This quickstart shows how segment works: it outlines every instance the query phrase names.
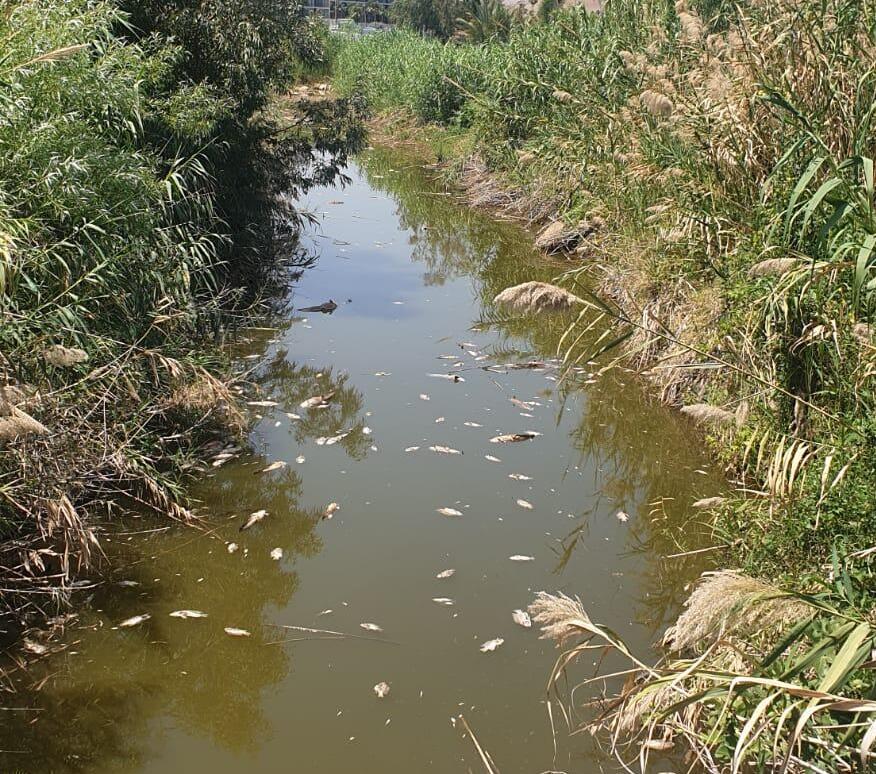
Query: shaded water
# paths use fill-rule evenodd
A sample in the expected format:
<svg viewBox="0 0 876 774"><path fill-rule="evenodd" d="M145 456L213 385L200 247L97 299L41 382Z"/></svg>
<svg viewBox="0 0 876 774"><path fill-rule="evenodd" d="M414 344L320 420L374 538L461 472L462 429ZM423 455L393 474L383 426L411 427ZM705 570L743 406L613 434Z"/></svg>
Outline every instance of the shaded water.
<svg viewBox="0 0 876 774"><path fill-rule="evenodd" d="M617 770L586 738L561 739L556 759L543 699L554 648L510 619L540 588L579 594L593 617L615 629L644 652L683 599L683 585L698 572L693 559L663 559L678 550L678 536L693 529L692 500L717 493L721 485L685 424L646 398L636 383L581 373L559 387L555 369L484 370L482 366L552 357L566 320L553 318L514 319L489 304L499 290L527 279L550 279L561 269L535 254L526 232L457 206L413 161L379 149L364 156L346 188L315 190L306 202L321 218L309 240L320 258L295 291L296 308L333 298L340 306L332 316L291 312L279 332L254 332L241 355L264 399L275 400L252 432L256 453L215 468L195 490L208 519L208 534L163 526L145 518L107 528L114 571L66 633L69 648L32 671L39 692L22 687L4 718L0 770L118 772L446 772L483 770L472 745L452 719L462 712L504 773L555 770L586 773ZM543 434L531 442L492 445L490 437L523 429ZM283 624L356 634L343 640L279 627ZM327 409L300 409L303 399L335 390ZM267 509L265 521L241 534L239 527L249 512ZM206 611L207 619L181 620L167 615L180 607ZM117 628L120 621L146 612L152 617L137 627ZM391 685L390 696L378 700L372 687L383 680ZM331 521L319 518L329 501L341 505ZM480 653L482 642L503 637L496 652ZM266 474L256 473L276 459L289 466ZM446 456L428 450L432 444L464 451ZM464 382L432 377L457 368ZM247 629L251 637L229 637L226 626ZM460 510L459 518L439 515L442 506ZM380 634L360 629L363 621L380 625ZM450 567L456 574L442 581L435 575ZM335 444L317 442L350 431ZM529 411L511 398L533 403Z"/></svg>

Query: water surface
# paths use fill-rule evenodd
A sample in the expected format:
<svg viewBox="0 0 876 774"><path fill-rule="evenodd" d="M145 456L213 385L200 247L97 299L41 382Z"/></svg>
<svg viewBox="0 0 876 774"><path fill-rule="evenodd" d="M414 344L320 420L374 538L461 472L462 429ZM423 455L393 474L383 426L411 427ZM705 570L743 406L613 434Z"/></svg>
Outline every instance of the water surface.
<svg viewBox="0 0 876 774"><path fill-rule="evenodd" d="M363 156L346 187L316 190L304 202L320 219L304 245L319 257L294 290L294 308L334 299L340 306L331 316L289 310L279 331L252 331L240 354L258 400L270 400L252 434L253 452L214 468L195 489L205 516L205 533L174 527L146 516L106 527L113 572L93 593L65 637L67 650L33 667L29 684L5 704L29 709L4 713L2 771L175 772L481 772L479 758L456 718L462 713L503 772L617 771L585 736L569 741L561 729L556 755L544 705L545 685L556 651L510 618L542 589L580 595L592 617L611 626L643 653L662 630L698 568L692 559L668 559L697 527L689 503L721 488L690 429L650 399L633 377L595 376L587 365L560 383L552 360L566 320L556 317L518 318L490 304L497 291L528 279L550 279L564 268L535 254L526 231L459 206L411 158L381 149ZM505 445L489 443L493 436L527 430L542 433L534 441ZM238 531L247 515L262 508L269 514L250 531ZM334 392L326 408L301 409L302 400ZM183 607L207 612L205 619L185 620L168 616ZM137 626L119 629L118 622L147 612L152 618ZM344 640L283 625L354 634ZM543 368L509 369L502 365L548 360ZM504 638L496 652L481 653L482 642ZM391 695L378 700L372 687L385 680ZM245 628L250 637L228 637L223 627ZM428 450L438 444L464 452L449 456ZM288 466L266 474L257 472L278 459ZM340 507L329 521L320 517L331 501ZM462 516L441 516L439 508L458 509ZM463 382L431 376L457 372Z"/></svg>

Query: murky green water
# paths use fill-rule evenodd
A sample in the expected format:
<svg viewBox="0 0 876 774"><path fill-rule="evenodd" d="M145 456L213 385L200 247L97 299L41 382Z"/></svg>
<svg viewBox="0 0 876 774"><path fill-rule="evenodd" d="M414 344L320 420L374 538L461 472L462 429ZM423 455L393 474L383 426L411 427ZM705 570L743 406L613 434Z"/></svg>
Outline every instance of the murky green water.
<svg viewBox="0 0 876 774"><path fill-rule="evenodd" d="M562 739L556 757L542 697L555 650L510 617L541 589L578 593L594 618L612 626L643 651L662 629L698 568L688 559L663 559L678 550L676 538L695 529L691 501L717 492L721 484L683 422L613 375L593 381L585 372L558 387L553 368L512 370L485 366L552 357L564 322L556 318L514 319L489 304L499 290L527 279L549 279L560 270L534 254L526 232L455 205L412 160L375 150L353 171L349 187L313 192L307 202L322 222L309 239L320 258L294 293L296 308L333 298L340 306L333 315L291 313L279 333L254 332L244 354L264 397L279 404L263 411L252 438L257 453L212 469L196 492L208 516L206 534L164 526L146 517L107 528L113 572L65 635L67 650L32 667L31 682L7 698L2 738L1 771L174 772L447 772L483 770L473 747L453 719L463 713L503 773L554 770L585 773L617 770L585 737ZM543 434L531 442L492 445L490 437L524 429ZM302 400L335 390L327 409L300 409ZM340 640L280 626L314 627L357 635ZM262 508L269 514L250 531L238 532L247 515ZM186 620L168 616L179 608L205 611L208 618ZM152 618L135 627L117 628L120 621L148 612ZM480 653L482 642L504 638L496 652ZM319 517L330 501L341 506L330 521ZM372 687L385 680L391 695L378 700ZM289 466L266 474L256 472L278 459ZM459 449L460 456L429 451L433 444ZM246 628L250 637L229 637L223 627ZM433 377L455 368L465 381ZM461 517L439 515L441 507L459 510ZM382 632L362 630L360 623L376 623Z"/></svg>

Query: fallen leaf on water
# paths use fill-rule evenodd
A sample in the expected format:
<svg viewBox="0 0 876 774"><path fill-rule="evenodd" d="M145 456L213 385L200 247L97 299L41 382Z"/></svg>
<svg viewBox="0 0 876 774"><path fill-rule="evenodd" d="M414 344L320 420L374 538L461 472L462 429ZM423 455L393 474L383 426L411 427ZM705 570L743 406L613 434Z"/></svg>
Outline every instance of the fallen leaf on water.
<svg viewBox="0 0 876 774"><path fill-rule="evenodd" d="M533 479L531 477L523 474L517 473L513 473L508 476L511 479L519 481L528 481Z"/></svg>
<svg viewBox="0 0 876 774"><path fill-rule="evenodd" d="M360 627L366 631L381 632L383 631L382 627L374 623L368 622L360 623Z"/></svg>
<svg viewBox="0 0 876 774"><path fill-rule="evenodd" d="M455 604L454 600L450 598L437 597L432 599L432 601L438 604L446 606L451 606Z"/></svg>
<svg viewBox="0 0 876 774"><path fill-rule="evenodd" d="M630 517L623 511L618 511L616 515L617 520L622 523L626 523Z"/></svg>
<svg viewBox="0 0 876 774"><path fill-rule="evenodd" d="M515 609L512 614L512 620L517 624L525 628L531 628L532 623L529 615L525 610Z"/></svg>
<svg viewBox="0 0 876 774"><path fill-rule="evenodd" d="M466 380L457 374L441 374L431 373L427 376L434 378L438 378L450 380L454 382L463 382Z"/></svg>
<svg viewBox="0 0 876 774"><path fill-rule="evenodd" d="M463 516L462 512L453 508L447 507L436 508L437 512L445 516Z"/></svg>
<svg viewBox="0 0 876 774"><path fill-rule="evenodd" d="M459 450L444 446L438 445L430 446L429 449L437 453L453 455L460 455L464 453Z"/></svg>
<svg viewBox="0 0 876 774"><path fill-rule="evenodd" d="M279 547L275 547L277 548L272 549L270 553L270 558L275 561L281 560L283 556L283 549Z"/></svg>
<svg viewBox="0 0 876 774"><path fill-rule="evenodd" d="M287 463L281 459L270 464L265 468L258 472L262 473L266 473L286 467Z"/></svg>
<svg viewBox="0 0 876 774"><path fill-rule="evenodd" d="M446 579L451 577L456 573L455 569L446 569L446 570L439 572L436 576L437 579Z"/></svg>
<svg viewBox="0 0 876 774"><path fill-rule="evenodd" d="M524 431L519 433L506 434L497 436L490 439L490 443L512 443L530 440L542 434L535 431Z"/></svg>
<svg viewBox="0 0 876 774"><path fill-rule="evenodd" d="M295 460L297 464L302 464L304 463L306 459L303 455L299 455Z"/></svg>
<svg viewBox="0 0 876 774"><path fill-rule="evenodd" d="M171 612L168 616L183 619L196 618L204 618L208 617L208 614L201 611L184 609Z"/></svg>
<svg viewBox="0 0 876 774"><path fill-rule="evenodd" d="M237 551L239 547L237 543L233 542L232 542L228 544L227 545L227 550L229 554L232 554Z"/></svg>
<svg viewBox="0 0 876 774"><path fill-rule="evenodd" d="M415 452L421 448L418 446L408 446L410 447L406 447L404 451L407 453Z"/></svg>
<svg viewBox="0 0 876 774"><path fill-rule="evenodd" d="M419 394L419 398L424 401L429 401L431 397L427 394L423 393L424 394Z"/></svg>
<svg viewBox="0 0 876 774"><path fill-rule="evenodd" d="M274 407L278 405L277 402L269 400L255 400L251 401L247 401L247 405L255 407Z"/></svg>
<svg viewBox="0 0 876 774"><path fill-rule="evenodd" d="M517 499L516 502L518 506L525 509L532 510L534 506L528 501L524 499Z"/></svg>
<svg viewBox="0 0 876 774"><path fill-rule="evenodd" d="M325 507L323 514L323 518L327 519L331 519L334 513L339 510L340 505L336 502L331 502Z"/></svg>
<svg viewBox="0 0 876 774"><path fill-rule="evenodd" d="M251 635L249 631L241 628L231 627L225 627L224 632L230 636L239 637L250 637Z"/></svg>
<svg viewBox="0 0 876 774"><path fill-rule="evenodd" d="M266 510L259 510L250 514L246 522L240 527L240 532L248 529L264 519L268 513Z"/></svg>
<svg viewBox="0 0 876 774"><path fill-rule="evenodd" d="M534 561L534 557L525 555L513 555L508 558L512 561L523 562Z"/></svg>
<svg viewBox="0 0 876 774"><path fill-rule="evenodd" d="M387 696L390 692L390 686L385 682L381 682L376 684L373 689L377 697L381 699Z"/></svg>
<svg viewBox="0 0 876 774"><path fill-rule="evenodd" d="M465 421L463 424L468 427L477 428L483 427L482 426L482 425L478 423L471 421Z"/></svg>
<svg viewBox="0 0 876 774"><path fill-rule="evenodd" d="M488 455L484 455L484 458L489 461L497 463L501 463L500 459L492 455L486 454Z"/></svg>
<svg viewBox="0 0 876 774"><path fill-rule="evenodd" d="M127 628L136 626L142 623L151 618L151 614L141 614L127 619L118 624L119 627Z"/></svg>
<svg viewBox="0 0 876 774"><path fill-rule="evenodd" d="M484 653L495 651L499 647L504 643L504 639L500 638L494 638L496 639L489 640L483 643L480 647L480 651Z"/></svg>

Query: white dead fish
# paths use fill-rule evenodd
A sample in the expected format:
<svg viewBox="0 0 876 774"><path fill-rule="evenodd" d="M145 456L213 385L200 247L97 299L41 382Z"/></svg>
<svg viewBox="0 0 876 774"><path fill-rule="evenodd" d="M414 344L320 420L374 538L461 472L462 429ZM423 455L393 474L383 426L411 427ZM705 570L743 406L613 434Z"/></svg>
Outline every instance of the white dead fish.
<svg viewBox="0 0 876 774"><path fill-rule="evenodd" d="M324 445L329 446L333 445L337 443L347 437L350 433L350 431L346 431L334 436L326 438L324 441Z"/></svg>
<svg viewBox="0 0 876 774"><path fill-rule="evenodd" d="M529 481L533 479L531 477L523 474L517 473L513 473L508 476L511 480L522 481Z"/></svg>
<svg viewBox="0 0 876 774"><path fill-rule="evenodd" d="M257 472L260 473L267 473L286 467L287 463L281 459L270 464L265 468Z"/></svg>
<svg viewBox="0 0 876 774"><path fill-rule="evenodd" d="M270 558L275 561L278 561L282 559L284 553L282 548L278 547L273 548L270 553Z"/></svg>
<svg viewBox="0 0 876 774"><path fill-rule="evenodd" d="M489 640L483 643L480 647L480 651L484 653L495 651L499 647L504 643L504 639L500 638L494 638L496 639Z"/></svg>
<svg viewBox="0 0 876 774"><path fill-rule="evenodd" d="M374 623L368 622L362 622L359 626L366 631L379 632L383 631L382 627Z"/></svg>
<svg viewBox="0 0 876 774"><path fill-rule="evenodd" d="M226 548L229 554L231 554L235 553L238 549L239 548L238 544L234 542L231 542L227 544Z"/></svg>
<svg viewBox="0 0 876 774"><path fill-rule="evenodd" d="M299 404L300 408L308 409L317 407L328 403L334 395L336 391L332 391L323 395L315 395L303 401Z"/></svg>
<svg viewBox="0 0 876 774"><path fill-rule="evenodd" d="M534 431L524 431L518 433L506 434L497 436L490 439L490 443L509 443L520 442L530 440L541 435L541 433Z"/></svg>
<svg viewBox="0 0 876 774"><path fill-rule="evenodd" d="M231 627L225 627L224 632L230 636L237 637L250 637L251 633L247 630L241 628Z"/></svg>
<svg viewBox="0 0 876 774"><path fill-rule="evenodd" d="M519 609L515 609L512 613L512 620L517 624L525 628L531 628L532 624L530 616L526 611Z"/></svg>
<svg viewBox="0 0 876 774"><path fill-rule="evenodd" d="M278 405L276 401L268 400L255 400L251 401L247 401L247 405L255 407L274 407Z"/></svg>
<svg viewBox="0 0 876 774"><path fill-rule="evenodd" d="M201 611L184 609L171 612L168 616L183 619L191 619L204 618L208 617L208 614Z"/></svg>
<svg viewBox="0 0 876 774"><path fill-rule="evenodd" d="M465 421L463 424L468 427L477 428L481 428L482 426L481 424L471 421Z"/></svg>
<svg viewBox="0 0 876 774"><path fill-rule="evenodd" d="M303 464L306 460L305 456L303 455L299 455L295 460L297 464Z"/></svg>
<svg viewBox="0 0 876 774"><path fill-rule="evenodd" d="M145 614L137 615L124 620L117 625L121 628L128 628L136 626L150 619L151 615L147 613Z"/></svg>
<svg viewBox="0 0 876 774"><path fill-rule="evenodd" d="M445 421L445 417L442 416L437 418L433 421L436 423L442 423Z"/></svg>
<svg viewBox="0 0 876 774"><path fill-rule="evenodd" d="M376 684L373 689L377 697L381 699L389 695L390 691L390 686L385 682L381 682Z"/></svg>
<svg viewBox="0 0 876 774"><path fill-rule="evenodd" d="M428 394L422 393L424 394L419 394L419 399L425 401L430 401L430 397Z"/></svg>
<svg viewBox="0 0 876 774"><path fill-rule="evenodd" d="M295 413L286 413L286 415L290 420L295 421L300 420L301 416Z"/></svg>
<svg viewBox="0 0 876 774"><path fill-rule="evenodd" d="M534 507L530 502L524 499L517 499L516 504L522 508L529 510L532 510Z"/></svg>
<svg viewBox="0 0 876 774"><path fill-rule="evenodd" d="M463 515L462 512L456 509L448 507L443 507L436 509L439 514L446 516L454 517Z"/></svg>
<svg viewBox="0 0 876 774"><path fill-rule="evenodd" d="M488 455L484 455L484 458L489 461L496 463L501 463L500 459L492 455L486 454Z"/></svg>
<svg viewBox="0 0 876 774"><path fill-rule="evenodd" d="M525 562L534 561L534 557L525 555L513 555L508 558L512 561L521 562Z"/></svg>
<svg viewBox="0 0 876 774"><path fill-rule="evenodd" d="M438 445L428 447L430 450L437 453L451 455L460 455L464 452L450 447Z"/></svg>
<svg viewBox="0 0 876 774"><path fill-rule="evenodd" d="M333 517L334 513L338 511L340 507L337 502L330 502L326 507L323 512L323 519L330 519Z"/></svg>
<svg viewBox="0 0 876 774"><path fill-rule="evenodd" d="M250 514L246 522L240 527L240 531L244 531L249 529L256 524L263 520L269 513L265 510L259 510Z"/></svg>
<svg viewBox="0 0 876 774"><path fill-rule="evenodd" d="M529 402L523 401L512 396L509 400L514 405L527 411L532 410L533 404Z"/></svg>
<svg viewBox="0 0 876 774"><path fill-rule="evenodd" d="M403 450L407 453L411 453L416 451L420 449L420 447L418 446L410 446Z"/></svg>
<svg viewBox="0 0 876 774"><path fill-rule="evenodd" d="M622 523L628 522L629 518L628 514L623 511L618 511L616 515L617 520Z"/></svg>
<svg viewBox="0 0 876 774"><path fill-rule="evenodd" d="M427 376L434 378L446 379L455 382L463 382L466 380L457 374L441 374L431 373Z"/></svg>
<svg viewBox="0 0 876 774"><path fill-rule="evenodd" d="M699 499L692 504L692 507L699 509L707 509L715 507L725 502L725 498L718 496Z"/></svg>
<svg viewBox="0 0 876 774"><path fill-rule="evenodd" d="M456 573L455 569L447 569L438 573L436 576L437 579L446 579L451 577Z"/></svg>
<svg viewBox="0 0 876 774"><path fill-rule="evenodd" d="M441 597L437 597L432 599L432 601L439 605L448 606L453 606L455 603L453 599Z"/></svg>
<svg viewBox="0 0 876 774"><path fill-rule="evenodd" d="M371 435L373 431L370 427L366 426L362 428L362 434L367 436Z"/></svg>
<svg viewBox="0 0 876 774"><path fill-rule="evenodd" d="M392 372L379 371L374 374L375 377L386 377L392 374L390 373Z"/></svg>

